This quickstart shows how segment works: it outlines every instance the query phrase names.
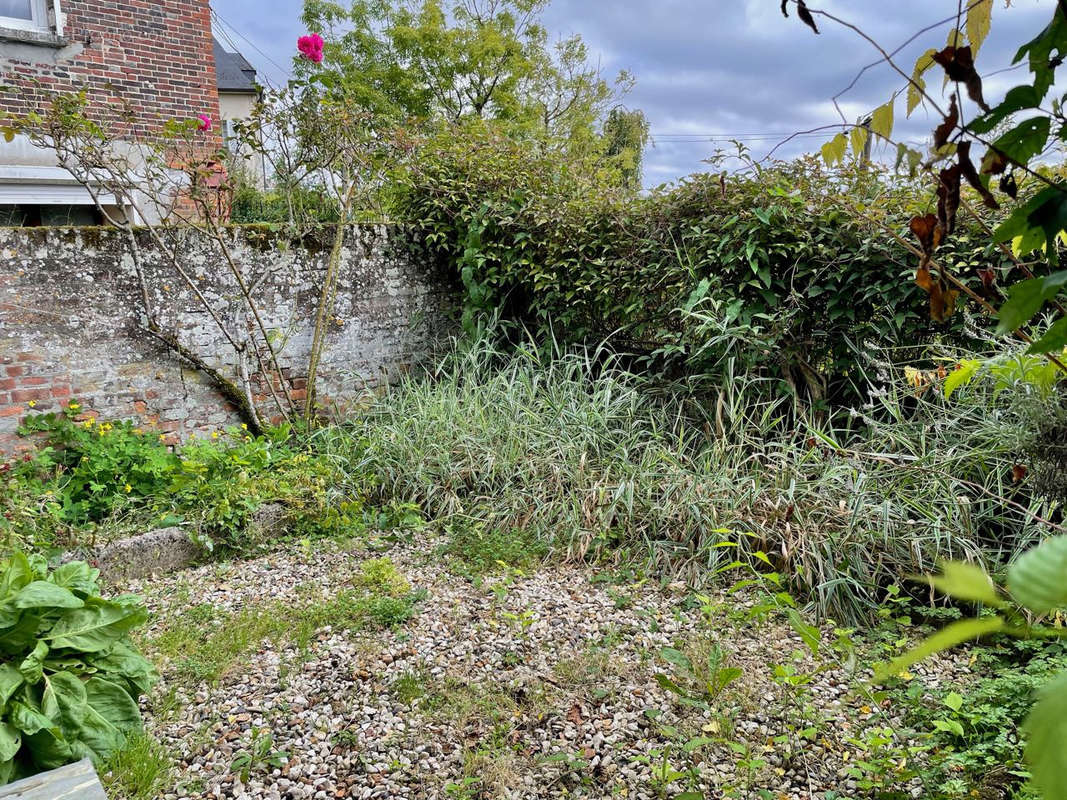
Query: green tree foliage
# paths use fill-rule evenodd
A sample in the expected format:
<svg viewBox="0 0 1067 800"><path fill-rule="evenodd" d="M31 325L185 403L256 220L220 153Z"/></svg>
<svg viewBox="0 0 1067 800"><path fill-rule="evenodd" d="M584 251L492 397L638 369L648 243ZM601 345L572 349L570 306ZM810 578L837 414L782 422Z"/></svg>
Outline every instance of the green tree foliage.
<svg viewBox="0 0 1067 800"><path fill-rule="evenodd" d="M305 0L304 23L327 38L325 65L340 74L363 109L398 120L434 120L455 123L472 117L504 124L513 132L589 148L596 143L596 126L632 83L624 72L611 83L591 62L587 48L579 35L553 42L539 19L549 0L460 0L449 8L439 0L388 2L384 0L354 0L349 4L316 0ZM313 69L306 62L297 62L299 70Z"/></svg>
<svg viewBox="0 0 1067 800"><path fill-rule="evenodd" d="M650 126L643 112L637 109L631 110L620 107L611 110L604 122L602 133L605 157L610 161L614 161L620 172L621 183L626 188L634 190L640 189L643 175L643 154L649 140Z"/></svg>

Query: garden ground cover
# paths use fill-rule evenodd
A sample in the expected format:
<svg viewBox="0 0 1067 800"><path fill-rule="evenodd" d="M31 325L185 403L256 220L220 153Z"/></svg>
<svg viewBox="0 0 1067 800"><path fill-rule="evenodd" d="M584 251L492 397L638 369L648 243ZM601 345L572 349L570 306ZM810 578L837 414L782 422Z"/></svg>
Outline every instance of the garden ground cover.
<svg viewBox="0 0 1067 800"><path fill-rule="evenodd" d="M437 535L424 531L402 541L295 544L255 560L208 565L179 575L120 587L143 594L154 616L142 642L164 676L145 704L148 737L140 784L111 775L113 796L183 798L309 798L744 797L811 798L936 796L935 777L922 766L947 757L943 732L910 726L908 704L891 703L868 688L870 660L900 649L901 639L873 637L854 647L845 632L824 625L817 653L756 593L694 596L681 584L661 584L624 573L561 565L471 573L469 562ZM951 716L951 686L967 685L972 660L964 655L936 658L916 669L902 688L922 705Z"/></svg>

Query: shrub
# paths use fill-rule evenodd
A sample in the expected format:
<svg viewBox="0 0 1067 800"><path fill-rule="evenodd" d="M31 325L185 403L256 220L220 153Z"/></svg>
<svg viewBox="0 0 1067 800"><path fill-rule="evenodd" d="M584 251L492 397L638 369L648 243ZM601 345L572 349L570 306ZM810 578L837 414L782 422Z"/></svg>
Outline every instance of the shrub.
<svg viewBox="0 0 1067 800"><path fill-rule="evenodd" d="M493 312L535 327L548 324L567 341L599 342L610 338L613 349L638 355L659 373L722 376L728 358L747 374L778 379L765 388L797 388L814 399L851 397L857 387L857 349L867 344L914 346L942 336L962 337L958 319L948 328L930 323L926 302L896 244L875 225L848 212L855 203L888 219L909 217L910 185L869 172L834 177L813 160L775 165L728 179L705 173L642 198L620 193L594 170L474 127L433 142L421 153L397 202L397 212L455 272L466 291L469 328L478 312ZM964 274L1004 259L1000 251L965 232L938 257Z"/></svg>
<svg viewBox="0 0 1067 800"><path fill-rule="evenodd" d="M0 687L0 784L89 757L99 769L124 748L130 735L142 730L137 699L147 692L157 677L154 668L132 645L128 632L145 622L148 614L138 598L128 595L109 600L100 596L97 584L98 571L81 562L68 563L50 572L43 558L17 553L0 563Z"/></svg>

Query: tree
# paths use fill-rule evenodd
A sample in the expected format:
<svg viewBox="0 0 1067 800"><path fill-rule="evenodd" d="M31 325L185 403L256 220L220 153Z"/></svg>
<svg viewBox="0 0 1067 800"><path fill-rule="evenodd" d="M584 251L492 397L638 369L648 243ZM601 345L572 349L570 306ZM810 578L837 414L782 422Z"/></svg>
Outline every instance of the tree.
<svg viewBox="0 0 1067 800"><path fill-rule="evenodd" d="M440 0L354 0L347 6L325 0L305 0L304 21L311 30L319 30L326 39L325 63L344 78L354 96L370 111L395 118L456 123L473 118L499 123L515 135L526 135L587 148L597 142L596 126L633 84L627 72L608 82L594 64L580 35L551 43L539 18L550 0L459 0L448 10Z"/></svg>
<svg viewBox="0 0 1067 800"><path fill-rule="evenodd" d="M620 171L622 184L627 189L636 190L641 187L642 180L643 154L649 139L649 124L643 112L619 107L611 110L604 123L602 134L605 150L605 157L614 162Z"/></svg>

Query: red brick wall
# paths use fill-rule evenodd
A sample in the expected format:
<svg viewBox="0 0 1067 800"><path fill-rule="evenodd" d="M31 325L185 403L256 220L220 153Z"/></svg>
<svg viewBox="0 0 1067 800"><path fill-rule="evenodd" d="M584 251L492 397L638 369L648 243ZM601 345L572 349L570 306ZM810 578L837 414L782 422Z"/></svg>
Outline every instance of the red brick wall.
<svg viewBox="0 0 1067 800"><path fill-rule="evenodd" d="M150 129L169 119L189 119L206 112L217 122L219 111L215 66L213 56L209 0L62 0L66 19L63 36L73 45L63 51L40 46L9 48L0 40L0 55L6 50L18 58L3 65L2 83L10 88L0 94L0 117L4 111L19 114L43 107L52 93L89 89L90 109L118 108L125 102L137 112L138 125ZM217 124L208 141L209 146L219 145Z"/></svg>

